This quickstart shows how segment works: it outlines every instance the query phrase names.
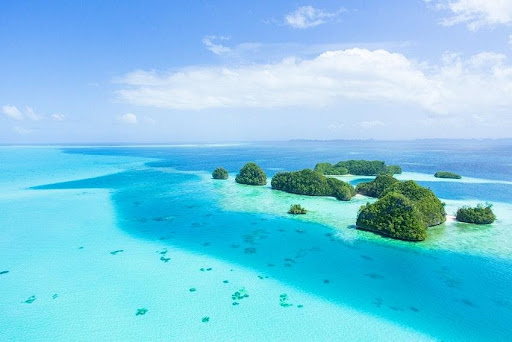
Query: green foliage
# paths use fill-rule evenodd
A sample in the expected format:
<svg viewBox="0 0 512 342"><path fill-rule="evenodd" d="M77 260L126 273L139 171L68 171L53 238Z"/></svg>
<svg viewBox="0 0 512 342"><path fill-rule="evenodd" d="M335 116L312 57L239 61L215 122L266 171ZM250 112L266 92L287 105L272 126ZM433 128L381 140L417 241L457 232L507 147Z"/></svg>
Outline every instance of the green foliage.
<svg viewBox="0 0 512 342"><path fill-rule="evenodd" d="M345 174L374 176L381 174L398 174L402 173L401 167L397 165L391 165L387 166L383 161L351 160L346 161L341 161L334 165L327 163L318 163L315 167L315 171L319 172L325 175L347 175Z"/></svg>
<svg viewBox="0 0 512 342"><path fill-rule="evenodd" d="M456 215L456 219L461 222L471 223L478 224L490 224L495 221L496 217L492 210L492 204L485 205L479 204L478 206L473 208L466 206L458 209Z"/></svg>
<svg viewBox="0 0 512 342"><path fill-rule="evenodd" d="M426 225L423 221L423 216L411 200L399 193L391 192L374 203L362 206L359 212L356 225L360 229L367 230L387 236L392 238L411 241L423 241L426 237Z"/></svg>
<svg viewBox="0 0 512 342"><path fill-rule="evenodd" d="M308 169L294 172L282 172L278 173L272 178L271 185L273 189L285 191L290 193L313 196L333 196L340 200L348 200L355 195L355 189L349 184L334 178L328 178L318 172Z"/></svg>
<svg viewBox="0 0 512 342"><path fill-rule="evenodd" d="M306 214L307 212L308 211L299 204L295 204L291 206L288 212L288 214L298 215L299 214Z"/></svg>
<svg viewBox="0 0 512 342"><path fill-rule="evenodd" d="M349 173L348 169L344 167L336 167L334 166L330 163L319 163L316 165L314 170L325 175L345 175Z"/></svg>
<svg viewBox="0 0 512 342"><path fill-rule="evenodd" d="M352 160L342 161L335 164L335 167L344 167L348 169L350 174L355 175L360 175L375 176L382 173L386 173L387 171L385 163L382 161Z"/></svg>
<svg viewBox="0 0 512 342"><path fill-rule="evenodd" d="M212 174L213 179L219 179L224 180L228 178L228 171L221 167L219 167L215 169Z"/></svg>
<svg viewBox="0 0 512 342"><path fill-rule="evenodd" d="M351 184L347 183L335 178L327 177L327 182L331 190L331 195L339 200L348 201L356 194L355 188Z"/></svg>
<svg viewBox="0 0 512 342"><path fill-rule="evenodd" d="M399 174L403 173L402 172L402 168L398 165L388 165L386 168L386 173L390 175Z"/></svg>
<svg viewBox="0 0 512 342"><path fill-rule="evenodd" d="M410 179L409 181L397 182L386 188L381 195L381 198L392 192L398 193L403 195L410 200L419 211L421 213L423 222L428 226L433 226L442 223L446 220L444 205L430 189L421 186Z"/></svg>
<svg viewBox="0 0 512 342"><path fill-rule="evenodd" d="M398 182L399 181L387 173L382 175L378 175L373 181L358 184L356 188L356 192L366 196L378 198L388 187Z"/></svg>
<svg viewBox="0 0 512 342"><path fill-rule="evenodd" d="M263 171L257 164L251 162L246 164L245 164L238 174L235 179L237 183L251 185L266 185L266 175Z"/></svg>
<svg viewBox="0 0 512 342"><path fill-rule="evenodd" d="M456 179L460 179L463 177L459 175L451 172L444 171L440 171L438 172L437 172L433 175L437 178L443 178Z"/></svg>

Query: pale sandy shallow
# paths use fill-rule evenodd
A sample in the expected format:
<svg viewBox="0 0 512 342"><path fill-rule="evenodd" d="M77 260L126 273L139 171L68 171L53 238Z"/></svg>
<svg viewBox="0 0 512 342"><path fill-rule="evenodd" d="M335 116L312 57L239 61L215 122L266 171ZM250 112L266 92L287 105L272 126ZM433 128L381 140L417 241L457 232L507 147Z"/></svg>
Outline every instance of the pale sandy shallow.
<svg viewBox="0 0 512 342"><path fill-rule="evenodd" d="M346 307L334 304L273 279L258 279L259 272L203 254L193 253L162 242L140 239L123 232L118 226L118 218L112 203L110 190L25 190L30 186L46 182L64 181L114 172L125 167L141 167L141 160L125 158L118 166L107 157L102 164L99 157L82 157L83 169L74 164L74 172L66 163L81 163L80 156L58 155L63 167L42 175L29 173L11 182L3 178L5 191L0 198L0 269L10 271L1 278L0 306L2 313L0 328L2 341L234 341L295 340L408 341L427 341L435 339L401 325ZM230 294L244 286L251 296L246 305L232 307ZM305 305L303 309L279 307L279 296L285 292L293 303ZM173 262L162 264L157 253L166 247ZM148 308L145 316L135 316L137 308ZM212 267L212 272L199 272L200 267ZM33 295L36 299L32 304L22 303ZM203 316L210 316L209 324L200 322ZM114 256L110 252L118 249L124 250ZM195 293L188 292L191 287L198 289ZM48 167L57 162L48 161ZM222 283L229 278L229 284ZM53 156L51 151L46 158Z"/></svg>

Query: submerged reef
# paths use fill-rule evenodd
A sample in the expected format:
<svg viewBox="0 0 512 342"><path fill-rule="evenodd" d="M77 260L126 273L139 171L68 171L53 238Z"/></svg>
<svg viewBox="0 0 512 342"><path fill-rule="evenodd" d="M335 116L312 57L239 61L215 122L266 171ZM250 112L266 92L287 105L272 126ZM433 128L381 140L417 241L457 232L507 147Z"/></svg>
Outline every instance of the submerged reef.
<svg viewBox="0 0 512 342"><path fill-rule="evenodd" d="M136 316L138 316L145 315L148 311L148 309L144 308L139 308L141 309L137 309Z"/></svg>

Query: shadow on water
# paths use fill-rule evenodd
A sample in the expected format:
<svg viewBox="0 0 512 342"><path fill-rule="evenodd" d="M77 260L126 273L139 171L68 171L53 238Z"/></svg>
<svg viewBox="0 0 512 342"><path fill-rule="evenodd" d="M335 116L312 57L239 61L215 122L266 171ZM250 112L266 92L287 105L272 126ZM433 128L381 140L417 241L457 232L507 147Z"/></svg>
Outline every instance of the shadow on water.
<svg viewBox="0 0 512 342"><path fill-rule="evenodd" d="M118 216L118 227L140 238L158 240L165 246L173 245L198 253L205 254L256 270L264 282L266 275L332 302L342 304L413 328L441 339L482 340L503 340L512 335L512 288L508 285L512 275L511 265L505 261L436 251L423 251L395 248L366 241L345 242L336 238L335 230L320 225L266 215L224 211L218 207L215 193L209 184L192 174L162 172L156 170L144 169L82 180L39 186L32 189L41 189L112 188L112 200Z"/></svg>

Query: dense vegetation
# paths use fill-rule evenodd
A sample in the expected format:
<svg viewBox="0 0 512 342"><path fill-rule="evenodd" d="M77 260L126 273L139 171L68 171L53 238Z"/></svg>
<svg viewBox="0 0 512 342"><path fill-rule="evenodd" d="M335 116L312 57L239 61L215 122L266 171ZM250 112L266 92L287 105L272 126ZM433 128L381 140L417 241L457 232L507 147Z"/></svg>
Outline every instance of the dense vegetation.
<svg viewBox="0 0 512 342"><path fill-rule="evenodd" d="M251 162L246 164L245 164L238 174L235 179L237 183L251 185L266 185L266 175L263 171L257 164Z"/></svg>
<svg viewBox="0 0 512 342"><path fill-rule="evenodd" d="M397 239L416 241L425 240L427 227L440 224L446 220L444 205L435 195L431 190L423 187L412 181L407 181L401 182L383 178L380 175L381 179L379 182L383 186L378 188L376 180L372 185L366 185L362 187L366 190L376 192L383 188L378 201L361 207L356 224L358 228L375 232ZM384 188L384 184L389 183L393 183Z"/></svg>
<svg viewBox="0 0 512 342"><path fill-rule="evenodd" d="M346 161L341 161L334 165L327 163L318 163L315 167L315 171L319 172L325 175L343 175L347 174L358 175L375 176L381 174L397 174L402 173L401 167L397 165L391 165L387 166L384 161L351 160Z"/></svg>
<svg viewBox="0 0 512 342"><path fill-rule="evenodd" d="M344 167L337 167L333 165L330 163L319 163L315 166L314 170L325 175L345 175L349 173L348 169Z"/></svg>
<svg viewBox="0 0 512 342"><path fill-rule="evenodd" d="M224 180L228 178L228 171L221 167L219 167L215 169L212 174L213 179L219 179Z"/></svg>
<svg viewBox="0 0 512 342"><path fill-rule="evenodd" d="M387 171L386 173L390 175L398 174L402 174L402 168L398 165L388 165L387 167Z"/></svg>
<svg viewBox="0 0 512 342"><path fill-rule="evenodd" d="M347 201L355 195L355 188L349 184L334 178L330 178L326 177L320 173L309 169L304 169L304 170L293 172L282 172L278 173L272 178L271 185L273 189L280 190L290 193L313 196L332 196L338 199Z"/></svg>
<svg viewBox="0 0 512 342"><path fill-rule="evenodd" d="M398 182L398 180L387 174L382 175L378 175L373 181L358 184L356 188L356 192L366 196L378 198L388 187Z"/></svg>
<svg viewBox="0 0 512 342"><path fill-rule="evenodd" d="M422 219L422 215L412 201L402 194L392 192L383 197L373 204L367 204L360 209L356 224L359 229L367 230L381 234L393 238L411 241L420 241L426 238L426 226Z"/></svg>
<svg viewBox="0 0 512 342"><path fill-rule="evenodd" d="M437 178L443 178L456 179L460 179L463 178L459 175L451 172L444 171L440 171L438 172L437 172L433 175Z"/></svg>
<svg viewBox="0 0 512 342"><path fill-rule="evenodd" d="M410 181L398 182L388 187L381 195L381 197L393 192L401 194L410 199L420 212L423 218L423 222L428 226L434 226L443 223L446 219L446 213L443 204L430 189L420 186L416 182L409 180Z"/></svg>
<svg viewBox="0 0 512 342"><path fill-rule="evenodd" d="M465 206L466 207L459 208L456 214L456 219L461 222L471 223L478 224L490 224L494 222L496 218L492 210L492 205L485 205L479 204L478 206L473 208Z"/></svg>
<svg viewBox="0 0 512 342"><path fill-rule="evenodd" d="M295 204L291 206L288 212L288 214L298 215L299 214L306 214L307 212L308 211L299 204Z"/></svg>

